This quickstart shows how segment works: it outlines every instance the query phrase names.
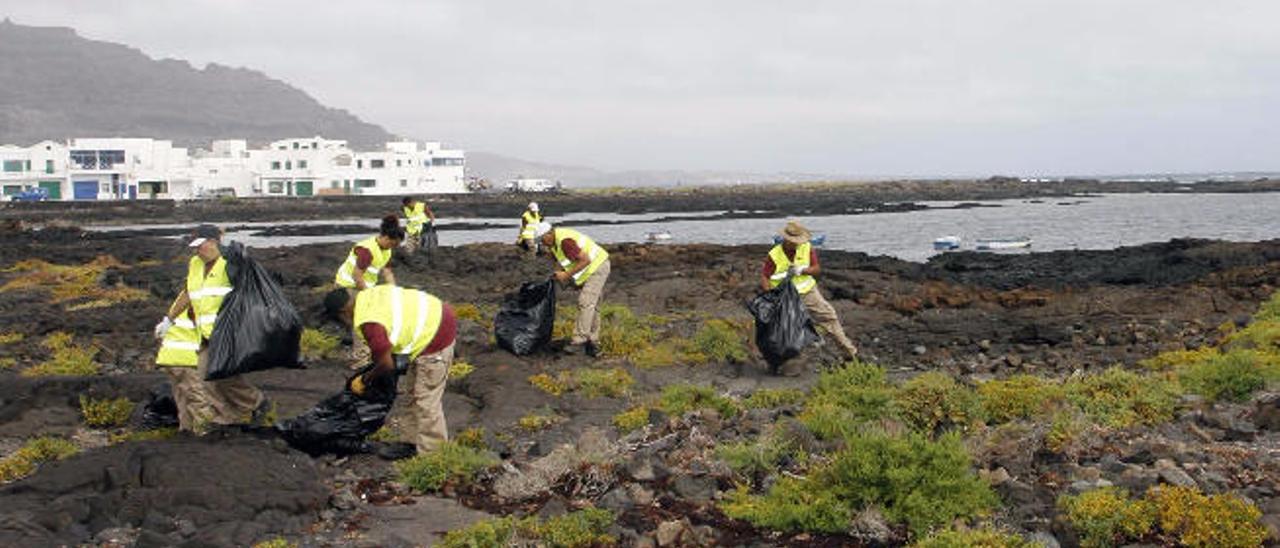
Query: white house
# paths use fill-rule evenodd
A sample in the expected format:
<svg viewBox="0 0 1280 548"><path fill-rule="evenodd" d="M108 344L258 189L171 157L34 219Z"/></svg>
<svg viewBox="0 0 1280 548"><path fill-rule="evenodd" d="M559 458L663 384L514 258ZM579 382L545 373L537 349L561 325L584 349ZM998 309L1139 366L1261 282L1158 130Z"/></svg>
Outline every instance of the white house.
<svg viewBox="0 0 1280 548"><path fill-rule="evenodd" d="M193 192L190 178L190 158L186 148L173 147L172 141L143 138L77 138L69 141L67 147L69 187L64 187L63 199L92 200L183 197Z"/></svg>
<svg viewBox="0 0 1280 548"><path fill-rule="evenodd" d="M44 141L28 147L0 146L0 185L4 196L11 196L33 187L45 188L51 199L61 199L67 179L67 149L64 144L52 141Z"/></svg>

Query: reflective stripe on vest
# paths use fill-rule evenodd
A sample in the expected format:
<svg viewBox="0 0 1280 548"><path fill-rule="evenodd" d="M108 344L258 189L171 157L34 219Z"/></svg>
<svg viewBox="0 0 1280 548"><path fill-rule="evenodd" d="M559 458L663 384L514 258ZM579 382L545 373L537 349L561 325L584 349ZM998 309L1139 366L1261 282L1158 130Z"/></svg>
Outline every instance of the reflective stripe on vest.
<svg viewBox="0 0 1280 548"><path fill-rule="evenodd" d="M387 330L393 354L404 354L413 359L434 339L442 320L442 300L423 291L385 285L365 290L357 293L354 314L354 324L358 326L368 323L377 323ZM364 339L363 330L355 329L360 337Z"/></svg>
<svg viewBox="0 0 1280 548"><path fill-rule="evenodd" d="M377 244L377 235L359 242L353 247L344 263L340 266L335 276L335 283L341 287L352 288L356 286L354 275L357 259L354 249L362 247L368 250L372 257L372 261L362 274L364 278L366 287L371 287L377 284L380 271L391 259L393 250L389 249L384 250Z"/></svg>
<svg viewBox="0 0 1280 548"><path fill-rule="evenodd" d="M573 265L574 261L569 260L562 250L562 242L567 239L571 239L576 242L581 253L586 253L590 262L587 267L573 275L574 283L579 286L583 285L586 281L608 258L608 253L590 238L572 229L566 228L554 228L555 244L552 250L560 266L566 270L570 269Z"/></svg>
<svg viewBox="0 0 1280 548"><path fill-rule="evenodd" d="M205 339L211 338L217 318L218 312L225 297L232 289L231 282L226 273L226 260L220 256L206 275L205 271L205 262L196 255L190 260L186 288L195 320L194 324L200 335Z"/></svg>
<svg viewBox="0 0 1280 548"><path fill-rule="evenodd" d="M523 224L520 236L520 239L527 240L533 240L536 236L536 225L541 222L542 218L540 214L527 210L522 214Z"/></svg>
<svg viewBox="0 0 1280 548"><path fill-rule="evenodd" d="M423 227L428 220L428 217L425 212L425 204L421 202L416 202L412 208L406 207L402 208L404 214L406 218L406 232L409 234L417 234L421 232Z"/></svg>
<svg viewBox="0 0 1280 548"><path fill-rule="evenodd" d="M808 268L809 264L811 243L805 243L797 246L794 256L796 261L789 260L781 244L773 246L768 255L774 261L774 272L770 279L770 287L777 287L787 276L791 265L798 265ZM799 294L804 294L816 287L816 279L809 275L792 276L792 282Z"/></svg>
<svg viewBox="0 0 1280 548"><path fill-rule="evenodd" d="M200 346L200 337L193 323L184 314L169 328L163 339L155 360L157 366L172 367L196 367L198 363L198 353Z"/></svg>

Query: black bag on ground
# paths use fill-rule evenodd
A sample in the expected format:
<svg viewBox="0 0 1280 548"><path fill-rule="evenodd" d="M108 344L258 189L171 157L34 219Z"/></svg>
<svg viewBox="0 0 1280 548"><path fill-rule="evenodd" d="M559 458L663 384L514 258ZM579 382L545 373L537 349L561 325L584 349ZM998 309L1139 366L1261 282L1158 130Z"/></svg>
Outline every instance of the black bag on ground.
<svg viewBox="0 0 1280 548"><path fill-rule="evenodd" d="M179 427L178 412L175 401L172 395L172 389L170 383L164 383L152 389L149 394L147 402L143 406L138 426L139 430L151 430Z"/></svg>
<svg viewBox="0 0 1280 548"><path fill-rule="evenodd" d="M755 320L756 343L767 362L773 367L777 367L788 360L797 356L808 346L820 340L807 311L804 307L799 294L792 283L788 281L781 284L777 287L756 297L747 303L747 308Z"/></svg>
<svg viewBox="0 0 1280 548"><path fill-rule="evenodd" d="M499 346L517 355L528 355L547 344L551 339L555 321L556 307L556 285L554 279L539 282L525 282L517 292L507 294L494 320L495 337Z"/></svg>
<svg viewBox="0 0 1280 548"><path fill-rule="evenodd" d="M349 391L350 377L342 390L322 400L311 409L296 417L279 423L276 428L290 445L313 456L325 453L346 454L368 452L366 438L383 426L395 400L398 374L384 376L377 385L370 385L364 396L359 396ZM355 374L359 375L371 369L371 364Z"/></svg>
<svg viewBox="0 0 1280 548"><path fill-rule="evenodd" d="M234 265L233 289L223 301L209 344L209 354L205 380L218 380L245 373L279 367L299 367L299 346L303 325L301 317L289 301L278 283L262 265L244 254L243 247L233 244L226 251L230 274Z"/></svg>

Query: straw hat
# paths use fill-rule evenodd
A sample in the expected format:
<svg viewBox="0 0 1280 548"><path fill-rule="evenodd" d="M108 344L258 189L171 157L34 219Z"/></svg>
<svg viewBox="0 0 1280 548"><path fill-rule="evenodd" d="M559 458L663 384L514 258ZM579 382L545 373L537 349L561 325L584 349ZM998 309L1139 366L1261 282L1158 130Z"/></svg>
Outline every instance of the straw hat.
<svg viewBox="0 0 1280 548"><path fill-rule="evenodd" d="M789 221L779 233L782 237L784 241L790 242L797 245L809 242L811 238L811 232L800 224L794 221Z"/></svg>

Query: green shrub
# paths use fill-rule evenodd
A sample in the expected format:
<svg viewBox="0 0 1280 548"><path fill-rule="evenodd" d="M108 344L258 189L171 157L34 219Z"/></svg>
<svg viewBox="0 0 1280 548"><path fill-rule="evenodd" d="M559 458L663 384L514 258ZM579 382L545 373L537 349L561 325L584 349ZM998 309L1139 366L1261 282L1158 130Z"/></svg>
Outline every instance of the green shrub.
<svg viewBox="0 0 1280 548"><path fill-rule="evenodd" d="M981 422L982 409L978 396L971 390L957 383L950 375L940 372L927 372L908 380L894 396L902 417L910 426L923 433L932 435L942 430L957 429L964 431Z"/></svg>
<svg viewBox="0 0 1280 548"><path fill-rule="evenodd" d="M516 519L509 517L484 519L461 529L450 531L445 535L441 542L442 548L501 548L509 545L515 531Z"/></svg>
<svg viewBox="0 0 1280 548"><path fill-rule="evenodd" d="M634 315L632 311L624 305L613 303L606 303L599 306L600 320L600 350L607 356L630 358L649 347L655 338L655 334L648 323Z"/></svg>
<svg viewBox="0 0 1280 548"><path fill-rule="evenodd" d="M466 377L474 371L475 367L471 364L463 360L455 360L448 368L447 376L448 380L456 381Z"/></svg>
<svg viewBox="0 0 1280 548"><path fill-rule="evenodd" d="M1181 391L1176 381L1161 374L1140 375L1115 366L1103 372L1069 380L1065 385L1067 399L1083 411L1091 420L1110 427L1125 428L1140 425L1152 425L1167 421L1173 417Z"/></svg>
<svg viewBox="0 0 1280 548"><path fill-rule="evenodd" d="M782 478L765 495L753 496L741 490L731 495L723 506L727 515L748 521L758 526L791 531L843 532L848 526L849 517L868 507L878 507L889 521L903 524L915 535L920 536L932 528L985 513L997 504L996 496L989 486L972 472L970 459L955 433L945 435L935 442L920 434L892 436L879 432L868 432L848 436L845 447L832 455L829 463L811 470L805 479Z"/></svg>
<svg viewBox="0 0 1280 548"><path fill-rule="evenodd" d="M555 424L565 419L545 409L538 412L526 415L517 420L517 424L520 428L528 432L534 432L548 428Z"/></svg>
<svg viewBox="0 0 1280 548"><path fill-rule="evenodd" d="M617 414L612 419L612 423L622 432L630 432L643 427L648 424L649 419L650 407L646 405L637 405L627 410Z"/></svg>
<svg viewBox="0 0 1280 548"><path fill-rule="evenodd" d="M717 456L727 464L738 475L748 480L776 471L781 463L790 455L791 451L787 444L772 436L762 436L756 439L718 445L716 449Z"/></svg>
<svg viewBox="0 0 1280 548"><path fill-rule="evenodd" d="M1234 350L1224 354L1216 355L1205 361L1188 366L1181 371L1179 378L1185 388L1212 401L1221 400L1239 402L1248 400L1253 393L1265 387L1268 381L1280 377L1280 367L1262 352L1250 350Z"/></svg>
<svg viewBox="0 0 1280 548"><path fill-rule="evenodd" d="M16 332L7 332L3 333L0 333L0 344L10 344L22 341L25 337L24 334Z"/></svg>
<svg viewBox="0 0 1280 548"><path fill-rule="evenodd" d="M851 418L860 421L870 421L894 415L893 402L894 388L888 383L885 370L879 366L853 361L822 372L814 386L806 403L806 408L819 404L828 404L837 406L848 411Z"/></svg>
<svg viewBox="0 0 1280 548"><path fill-rule="evenodd" d="M796 389L760 389L755 391L742 401L743 408L752 409L769 409L798 404L805 400L805 393Z"/></svg>
<svg viewBox="0 0 1280 548"><path fill-rule="evenodd" d="M534 386L546 393L553 396L560 396L570 388L567 385L572 381L568 374L562 372L561 375L553 376L546 373L541 373L530 376L527 380Z"/></svg>
<svg viewBox="0 0 1280 548"><path fill-rule="evenodd" d="M692 340L693 350L706 359L718 363L741 363L747 359L747 339L745 328L728 320L720 319L712 319L704 323L695 334Z"/></svg>
<svg viewBox="0 0 1280 548"><path fill-rule="evenodd" d="M272 539L254 544L252 548L298 548L298 544L287 540L281 537L277 537Z"/></svg>
<svg viewBox="0 0 1280 548"><path fill-rule="evenodd" d="M96 428L105 428L122 426L127 422L134 409L134 404L126 398L106 399L97 399L81 395L79 399L83 419L88 426Z"/></svg>
<svg viewBox="0 0 1280 548"><path fill-rule="evenodd" d="M1258 311L1254 314L1253 318L1255 322L1269 321L1276 322L1280 322L1280 290L1271 295L1271 297L1260 305Z"/></svg>
<svg viewBox="0 0 1280 548"><path fill-rule="evenodd" d="M174 437L178 434L178 429L170 427L150 430L134 431L129 431L112 435L108 438L112 444L128 442L135 442L150 441L170 439Z"/></svg>
<svg viewBox="0 0 1280 548"><path fill-rule="evenodd" d="M466 483L471 481L478 472L497 464L498 460L485 452L460 445L455 442L445 442L433 450L395 464L401 481L419 492L430 492L439 490L446 482Z"/></svg>
<svg viewBox="0 0 1280 548"><path fill-rule="evenodd" d="M487 448L487 444L485 440L486 430L482 427L472 427L463 430L455 437L453 441L462 446L479 450L483 450Z"/></svg>
<svg viewBox="0 0 1280 548"><path fill-rule="evenodd" d="M312 360L318 360L325 359L333 355L338 349L342 342L339 337L314 328L305 328L302 333L299 344L301 354L306 358Z"/></svg>
<svg viewBox="0 0 1280 548"><path fill-rule="evenodd" d="M1064 453L1071 449L1089 426L1087 422L1077 410L1071 409L1054 414L1050 420L1049 428L1045 434L1044 443L1046 448L1055 453Z"/></svg>
<svg viewBox="0 0 1280 548"><path fill-rule="evenodd" d="M1123 490L1109 487L1088 491L1075 496L1064 496L1058 501L1067 519L1078 533L1082 548L1099 548L1115 546L1140 538L1149 533L1155 525L1155 512L1152 506L1142 501L1130 501Z"/></svg>
<svg viewBox="0 0 1280 548"><path fill-rule="evenodd" d="M623 368L603 369L586 368L574 370L573 376L574 384L574 390L589 398L602 397L625 397L629 392L631 387L634 383L634 379Z"/></svg>
<svg viewBox="0 0 1280 548"><path fill-rule="evenodd" d="M583 548L593 546L612 545L616 540L606 532L614 522L614 515L608 510L593 508L586 508L581 510L550 518L543 522L530 527L535 538L542 541L543 545L555 548Z"/></svg>
<svg viewBox="0 0 1280 548"><path fill-rule="evenodd" d="M461 303L453 305L455 315L458 319L470 321L490 331L493 326L493 313L483 309L479 306L469 303Z"/></svg>
<svg viewBox="0 0 1280 548"><path fill-rule="evenodd" d="M987 527L973 529L961 530L950 529L938 532L913 545L913 548L1039 548L1041 544L1029 541L1016 534L1002 531Z"/></svg>
<svg viewBox="0 0 1280 548"><path fill-rule="evenodd" d="M1003 380L993 380L980 384L977 389L985 415L992 424L999 424L1018 419L1028 419L1049 413L1064 401L1065 395L1061 384L1037 376L1021 374Z"/></svg>
<svg viewBox="0 0 1280 548"><path fill-rule="evenodd" d="M70 334L63 332L55 332L46 337L42 344L51 352L51 357L46 361L22 371L21 375L25 377L64 376L85 376L96 375L99 371L99 365L93 361L97 353L97 349L91 345L85 346L76 345Z"/></svg>
<svg viewBox="0 0 1280 548"><path fill-rule="evenodd" d="M1193 488L1162 485L1148 491L1146 498L1150 505L1154 507L1160 529L1167 535L1177 539L1180 545L1191 547L1220 547L1227 548L1260 546L1267 537L1267 530L1260 522L1261 513L1257 507L1237 497L1226 494L1207 496Z"/></svg>
<svg viewBox="0 0 1280 548"><path fill-rule="evenodd" d="M1148 370L1155 371L1169 371L1178 370L1188 366L1202 363L1218 355L1218 349L1208 345L1192 350L1175 350L1161 353L1154 357L1139 361L1139 365Z"/></svg>
<svg viewBox="0 0 1280 548"><path fill-rule="evenodd" d="M45 436L32 439L11 454L0 460L0 483L7 483L21 478L33 473L41 463L57 460L62 460L78 453L80 449L71 442L63 439Z"/></svg>
<svg viewBox="0 0 1280 548"><path fill-rule="evenodd" d="M714 388L704 385L678 384L664 386L658 402L658 408L669 415L679 417L692 410L708 408L717 410L723 417L731 417L737 415L740 411L735 401L729 398L717 394Z"/></svg>
<svg viewBox="0 0 1280 548"><path fill-rule="evenodd" d="M686 349L691 345L688 340L677 337L669 337L633 353L630 357L630 361L637 367L647 369L670 366L685 363L692 363L696 361L690 359Z"/></svg>

